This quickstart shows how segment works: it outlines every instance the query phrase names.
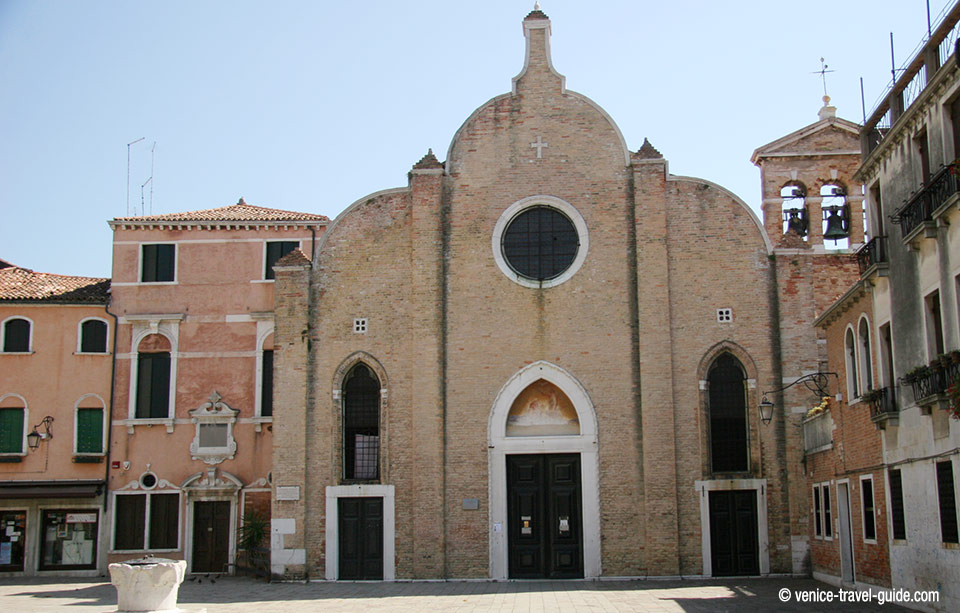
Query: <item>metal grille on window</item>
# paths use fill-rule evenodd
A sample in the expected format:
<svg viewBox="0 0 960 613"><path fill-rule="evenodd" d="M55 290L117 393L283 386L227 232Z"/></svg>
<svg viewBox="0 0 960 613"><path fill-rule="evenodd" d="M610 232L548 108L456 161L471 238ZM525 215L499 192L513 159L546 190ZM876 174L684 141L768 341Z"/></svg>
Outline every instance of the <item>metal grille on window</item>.
<svg viewBox="0 0 960 613"><path fill-rule="evenodd" d="M739 361L729 353L724 353L713 364L708 374L709 388L709 406L712 468L714 472L738 472L748 470L748 451L745 386L745 377Z"/></svg>
<svg viewBox="0 0 960 613"><path fill-rule="evenodd" d="M512 269L521 276L540 281L549 280L560 275L570 267L576 256L579 245L578 234L571 220L554 208L543 206L536 206L524 210L512 220L503 235L502 246L504 257Z"/></svg>
<svg viewBox="0 0 960 613"><path fill-rule="evenodd" d="M343 388L344 426L344 478L350 480L374 480L379 478L379 411L380 385L375 375L364 364L359 364L348 375Z"/></svg>

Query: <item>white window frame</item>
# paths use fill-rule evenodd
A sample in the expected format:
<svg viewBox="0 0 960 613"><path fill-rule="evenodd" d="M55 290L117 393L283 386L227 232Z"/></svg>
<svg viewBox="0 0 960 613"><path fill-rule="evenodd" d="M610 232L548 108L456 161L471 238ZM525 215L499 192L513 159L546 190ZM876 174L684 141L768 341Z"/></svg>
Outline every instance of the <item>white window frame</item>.
<svg viewBox="0 0 960 613"><path fill-rule="evenodd" d="M851 324L847 324L844 334L843 348L846 379L847 403L851 404L860 397L861 391L858 389L860 382L858 371L858 353L857 332Z"/></svg>
<svg viewBox="0 0 960 613"><path fill-rule="evenodd" d="M875 486L875 481L872 474L860 475L859 479L860 483L860 501L861 507L862 537L863 542L869 544L877 544L877 536L878 532L877 525L876 495ZM867 538L866 533L866 509L863 485L865 481L871 481L871 494L872 502L871 506L873 515L874 535L873 539Z"/></svg>
<svg viewBox="0 0 960 613"><path fill-rule="evenodd" d="M179 251L179 243L170 241L151 241L138 244L138 271L136 284L141 285L153 286L158 285L176 285L179 281L179 274L180 270L179 261L180 256ZM143 247L149 245L173 245L174 249L174 277L172 281L143 281Z"/></svg>
<svg viewBox="0 0 960 613"><path fill-rule="evenodd" d="M813 520L814 538L818 540L823 540L824 529L823 531L822 493L820 484L814 484L812 487L812 492L811 505L813 509ZM820 518L820 522L819 529L818 531L817 520L818 515Z"/></svg>
<svg viewBox="0 0 960 613"><path fill-rule="evenodd" d="M303 239L291 239L289 240L281 238L269 238L263 241L261 250L260 269L260 273L258 281L266 283L273 283L276 279L269 279L266 277L267 249L269 243L294 242L298 244L295 249L303 250Z"/></svg>
<svg viewBox="0 0 960 613"><path fill-rule="evenodd" d="M258 327L256 369L255 376L255 420L257 420L259 432L259 424L266 423L272 423L274 417L262 415L263 366L263 359L266 341L274 332L273 322L258 322ZM274 352L274 360L277 358ZM276 365L274 361L274 369Z"/></svg>
<svg viewBox="0 0 960 613"><path fill-rule="evenodd" d="M536 195L521 199L505 209L496 222L491 238L493 257L501 272L512 281L522 286L530 288L550 288L561 284L573 277L583 265L589 250L589 235L587 225L582 215L574 206L559 198L547 195ZM579 247L573 262L563 273L552 279L541 281L521 276L510 267L503 254L502 236L513 219L525 210L537 206L546 206L560 211L572 222L578 235Z"/></svg>
<svg viewBox="0 0 960 613"><path fill-rule="evenodd" d="M31 318L23 315L11 315L0 322L0 354L11 355L28 355L34 353L33 346L35 324ZM23 352L7 352L3 350L5 343L6 326L9 321L20 319L27 321L29 325L28 344L27 351Z"/></svg>
<svg viewBox="0 0 960 613"><path fill-rule="evenodd" d="M110 351L111 329L108 321L104 318L91 316L92 317L86 317L80 320L77 325L77 336L76 355L109 355ZM83 330L83 324L89 321L98 321L105 324L107 332L105 339L105 346L103 352L86 352L82 351Z"/></svg>
<svg viewBox="0 0 960 613"><path fill-rule="evenodd" d="M833 496L830 490L831 482L827 481L820 484L821 490L820 499L823 534L823 540L831 542L834 538L833 511ZM823 496L826 491L829 498L829 504L827 501L827 496ZM831 534L827 535L827 525Z"/></svg>
<svg viewBox="0 0 960 613"><path fill-rule="evenodd" d="M858 375L860 378L860 395L862 396L866 391L879 388L876 378L872 363L872 355L871 348L864 345L863 339L860 328L866 325L867 343L873 343L870 322L866 314L861 314L858 320L855 338L858 363Z"/></svg>
<svg viewBox="0 0 960 613"><path fill-rule="evenodd" d="M100 395L93 393L88 393L81 396L74 405L73 426L73 455L87 457L101 457L106 456L108 420L106 404ZM90 406L82 407L81 405L85 400L91 398L95 398L100 404L100 409L102 413L102 430L101 453L78 452L78 444L79 424L78 415L81 408L88 409L95 408Z"/></svg>
<svg viewBox="0 0 960 613"><path fill-rule="evenodd" d="M126 491L113 491L113 499L111 507L111 516L110 553L166 552L174 552L182 550L184 503L183 491L178 489L154 489L149 490L133 489ZM141 495L146 496L144 519L144 549L127 549L119 550L115 548L117 515L116 511L117 507L116 502L118 496ZM149 549L151 501L152 497L159 494L178 494L177 547L172 549ZM139 481L133 483L139 488ZM160 482L157 487L161 486Z"/></svg>
<svg viewBox="0 0 960 613"><path fill-rule="evenodd" d="M135 326L131 335L130 368L130 376L128 398L128 433L133 434L135 425L148 425L161 424L166 426L168 433L172 433L174 428L174 417L176 413L176 384L177 380L179 325L184 316L180 314L163 315L127 316L122 323L131 323ZM139 346L143 339L152 334L159 334L167 339L170 344L171 363L170 368L170 386L167 418L136 418L136 408Z"/></svg>
<svg viewBox="0 0 960 613"><path fill-rule="evenodd" d="M13 393L7 393L0 397L0 406L8 398L18 398L22 404L22 409L24 413L23 426L23 430L21 440L21 452L0 452L0 457L11 457L15 456L24 457L28 454L26 439L30 421L29 414L29 407L25 398L19 394ZM14 409L19 407L0 407L5 408Z"/></svg>

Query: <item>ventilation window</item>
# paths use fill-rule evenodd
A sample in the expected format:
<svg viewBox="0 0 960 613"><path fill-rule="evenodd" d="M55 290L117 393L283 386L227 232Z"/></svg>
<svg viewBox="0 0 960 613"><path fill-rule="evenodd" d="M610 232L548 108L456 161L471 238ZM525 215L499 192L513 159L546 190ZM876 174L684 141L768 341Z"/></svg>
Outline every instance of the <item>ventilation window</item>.
<svg viewBox="0 0 960 613"><path fill-rule="evenodd" d="M152 489L157 486L158 480L155 474L151 472L147 472L140 476L140 484L143 489L148 490Z"/></svg>
<svg viewBox="0 0 960 613"><path fill-rule="evenodd" d="M721 308L717 310L717 321L721 323L727 323L732 322L732 308Z"/></svg>
<svg viewBox="0 0 960 613"><path fill-rule="evenodd" d="M354 333L367 333L367 328L368 322L367 318L359 318L354 319L353 328Z"/></svg>

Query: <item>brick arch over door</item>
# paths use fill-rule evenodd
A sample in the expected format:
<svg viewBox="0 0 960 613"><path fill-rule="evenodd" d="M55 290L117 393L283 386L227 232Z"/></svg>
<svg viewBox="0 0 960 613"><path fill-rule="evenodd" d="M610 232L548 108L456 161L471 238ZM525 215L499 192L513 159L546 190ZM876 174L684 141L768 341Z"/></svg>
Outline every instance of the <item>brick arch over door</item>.
<svg viewBox="0 0 960 613"><path fill-rule="evenodd" d="M336 432L334 439L336 464L335 469L338 481L343 477L343 386L347 376L359 363L365 366L379 379L380 389L379 423L380 427L379 456L379 482L389 484L389 380L386 370L377 358L365 351L358 351L351 354L341 362L335 371L331 385L332 393L332 409L336 419Z"/></svg>
<svg viewBox="0 0 960 613"><path fill-rule="evenodd" d="M759 477L761 472L760 425L756 407L759 402L757 386L758 371L755 362L747 351L741 345L729 340L724 340L709 348L704 354L698 366L699 402L697 421L700 433L702 474L706 480L714 476L711 464L711 432L709 390L709 373L716 360L725 354L729 354L737 360L744 371L745 395L745 408L747 427L748 470L737 474Z"/></svg>

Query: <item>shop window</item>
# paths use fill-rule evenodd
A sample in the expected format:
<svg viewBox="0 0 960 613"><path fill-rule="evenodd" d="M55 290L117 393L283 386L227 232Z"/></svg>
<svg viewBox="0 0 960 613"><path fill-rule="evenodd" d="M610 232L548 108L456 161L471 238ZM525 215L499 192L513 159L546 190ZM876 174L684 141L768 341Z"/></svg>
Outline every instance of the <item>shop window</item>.
<svg viewBox="0 0 960 613"><path fill-rule="evenodd" d="M76 454L100 454L104 453L103 444L104 429L103 424L104 410L100 407L92 408L78 408L76 420Z"/></svg>
<svg viewBox="0 0 960 613"><path fill-rule="evenodd" d="M108 328L106 322L96 319L89 319L82 322L80 328L80 353L107 353L107 332Z"/></svg>
<svg viewBox="0 0 960 613"><path fill-rule="evenodd" d="M117 494L115 498L114 513L115 517L114 528L114 550L120 551L153 550L171 550L178 549L180 497L178 493L150 493L148 494Z"/></svg>
<svg viewBox="0 0 960 613"><path fill-rule="evenodd" d="M277 261L299 247L300 243L296 241L273 241L266 243L266 253L265 262L264 279L275 279L275 274L273 268Z"/></svg>
<svg viewBox="0 0 960 613"><path fill-rule="evenodd" d="M872 477L866 477L861 479L862 513L863 511L863 539L869 541L875 541L877 537L876 534L876 524L873 482Z"/></svg>
<svg viewBox="0 0 960 613"><path fill-rule="evenodd" d="M98 509L79 509L77 510L44 510L42 514L40 565L40 570L75 570L96 568L96 548L98 529Z"/></svg>
<svg viewBox="0 0 960 613"><path fill-rule="evenodd" d="M19 510L1 510L0 515L0 572L15 572L24 570L24 548L26 521L26 512Z"/></svg>
<svg viewBox="0 0 960 613"><path fill-rule="evenodd" d="M31 322L24 318L9 318L3 324L3 352L8 353L27 353L31 351Z"/></svg>
<svg viewBox="0 0 960 613"><path fill-rule="evenodd" d="M904 506L901 472L898 468L889 471L890 501L890 512L893 535L893 540L907 540L906 532Z"/></svg>
<svg viewBox="0 0 960 613"><path fill-rule="evenodd" d="M24 427L24 420L25 408L2 408L0 411L0 454L23 454Z"/></svg>
<svg viewBox="0 0 960 613"><path fill-rule="evenodd" d="M176 246L172 244L143 244L142 249L141 281L146 283L157 282L173 282L175 278L175 258Z"/></svg>
<svg viewBox="0 0 960 613"><path fill-rule="evenodd" d="M958 524L954 478L951 459L945 461L937 462L936 469L940 521L942 542L947 543L960 543L960 531L958 531Z"/></svg>

